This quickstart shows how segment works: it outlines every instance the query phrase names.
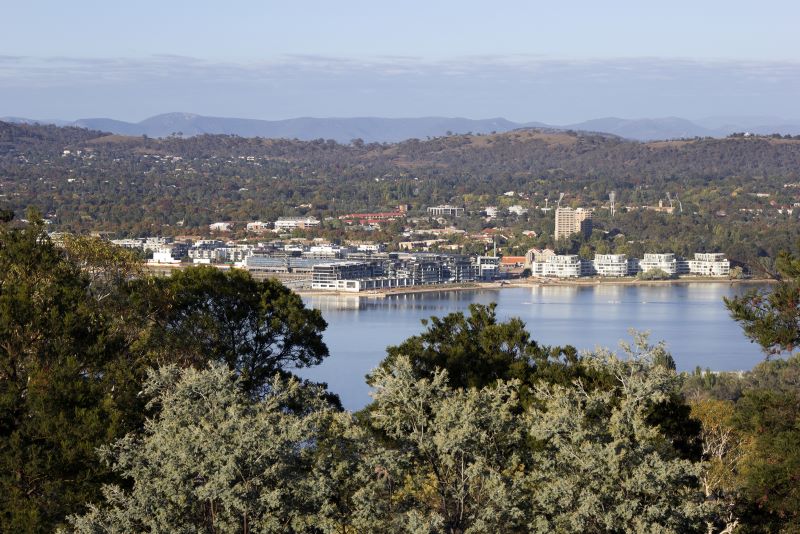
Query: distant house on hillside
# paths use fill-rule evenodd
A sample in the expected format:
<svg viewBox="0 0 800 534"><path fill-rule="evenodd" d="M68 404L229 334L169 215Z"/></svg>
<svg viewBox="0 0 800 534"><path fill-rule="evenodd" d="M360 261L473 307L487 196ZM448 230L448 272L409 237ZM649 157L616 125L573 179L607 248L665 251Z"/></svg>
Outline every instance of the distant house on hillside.
<svg viewBox="0 0 800 534"><path fill-rule="evenodd" d="M320 226L320 220L314 217L281 217L274 223L275 231L283 230L287 230L311 228Z"/></svg>
<svg viewBox="0 0 800 534"><path fill-rule="evenodd" d="M216 222L209 225L209 229L213 232L228 232L232 231L233 227L233 222Z"/></svg>

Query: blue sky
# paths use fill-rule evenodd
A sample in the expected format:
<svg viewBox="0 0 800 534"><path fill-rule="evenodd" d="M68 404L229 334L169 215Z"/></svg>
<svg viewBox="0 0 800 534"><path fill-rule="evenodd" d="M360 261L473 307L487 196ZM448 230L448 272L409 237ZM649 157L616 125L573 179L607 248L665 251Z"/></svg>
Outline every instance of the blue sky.
<svg viewBox="0 0 800 534"><path fill-rule="evenodd" d="M695 118L712 115L772 115L800 119L797 97L800 91L800 2L715 0L657 2L637 1L405 1L226 1L140 0L136 2L1 0L3 19L0 35L0 115L71 119L96 115L136 121L153 114L172 111L272 119L300 116L389 116L454 115L478 118L500 116L519 121L537 120L563 124L602 116L651 117L674 115Z"/></svg>

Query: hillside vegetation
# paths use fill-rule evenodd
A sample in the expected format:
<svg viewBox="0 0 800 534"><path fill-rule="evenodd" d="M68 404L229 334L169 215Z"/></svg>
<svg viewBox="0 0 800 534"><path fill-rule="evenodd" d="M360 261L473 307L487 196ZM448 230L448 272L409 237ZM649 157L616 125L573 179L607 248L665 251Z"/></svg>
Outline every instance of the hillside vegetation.
<svg viewBox="0 0 800 534"><path fill-rule="evenodd" d="M389 144L365 143L359 140L345 145L329 140L304 141L213 135L158 139L112 135L90 130L0 123L0 204L21 214L28 205L36 205L63 231L111 230L124 234L205 232L207 224L220 220L271 220L282 215L312 214L322 218L351 212L390 209L401 203L411 205L411 213L423 213L426 206L449 202L464 206L474 216L458 223L470 229L480 229L479 211L486 205L497 205L504 192L513 191L532 212L513 221L515 230L532 229L541 234L551 233L552 222L535 208L566 193L566 204L595 208L596 227L605 232L620 233L646 245L669 237L676 252L717 248L746 263L789 247L798 237L794 204L800 200L800 140L780 137L737 137L646 143L630 142L610 135L528 130L489 135L461 135ZM681 200L682 212L669 216L639 209L666 201L667 193ZM605 208L610 190L617 191L618 216L611 221Z"/></svg>

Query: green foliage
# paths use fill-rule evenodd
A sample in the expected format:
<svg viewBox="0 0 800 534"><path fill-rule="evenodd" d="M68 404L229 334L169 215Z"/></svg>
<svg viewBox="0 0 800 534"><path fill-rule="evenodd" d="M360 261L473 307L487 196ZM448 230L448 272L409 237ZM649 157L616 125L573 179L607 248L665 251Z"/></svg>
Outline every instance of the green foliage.
<svg viewBox="0 0 800 534"><path fill-rule="evenodd" d="M419 378L432 378L437 369L446 369L450 386L458 388L481 387L493 384L498 380L520 380L523 387L521 393L526 403L531 385L538 380L567 384L576 377L583 376L583 368L578 365L579 359L574 347L546 347L538 345L531 337L524 324L518 317L499 323L496 314L496 304L484 305L470 304L469 315L459 312L449 314L443 317L432 317L422 323L428 327L423 333L409 338L399 345L387 348L387 357L379 366L384 369L392 367L398 357L409 357L415 374ZM369 377L371 385L375 378Z"/></svg>
<svg viewBox="0 0 800 534"><path fill-rule="evenodd" d="M89 278L48 241L39 221L20 229L0 228L0 530L7 532L47 532L69 512L98 497L100 484L108 478L108 470L97 462L95 448L129 431L140 407L136 399L137 383L132 378L121 338L114 333L108 318L92 295Z"/></svg>
<svg viewBox="0 0 800 534"><path fill-rule="evenodd" d="M374 483L397 485L390 501L381 504L390 513L389 520L382 530L388 532L514 532L523 530L528 519L525 500L526 489L523 453L524 435L520 420L515 414L519 407L514 382L498 382L494 387L459 389L449 388L447 373L436 369L431 379L417 379L409 358L399 357L392 366L377 371L374 377L375 393L369 420L375 428L383 431L390 441L389 447L366 461L385 465L385 478Z"/></svg>
<svg viewBox="0 0 800 534"><path fill-rule="evenodd" d="M304 390L296 380L273 380L268 394L255 403L242 386L242 380L223 365L213 365L205 371L167 367L151 372L144 391L159 410L140 436L129 435L102 450L103 457L121 476L132 481L131 490L109 485L104 490L106 505L92 506L87 514L70 518L73 532L92 533L165 532L284 533L302 530L313 510L312 488L307 473L309 449L303 445L313 443L319 423L329 409L320 392ZM303 402L308 412L300 415L285 411L285 406Z"/></svg>
<svg viewBox="0 0 800 534"><path fill-rule="evenodd" d="M795 356L786 361L765 362L753 371L753 385L745 390L743 395L736 404L735 420L738 431L747 436L748 444L740 469L741 490L752 507L752 517L747 523L771 532L796 532L800 523L800 422L800 356Z"/></svg>
<svg viewBox="0 0 800 534"><path fill-rule="evenodd" d="M800 343L800 258L783 251L776 260L776 267L781 278L779 283L767 291L752 290L743 296L725 299L725 303L734 319L740 323L746 335L753 341L758 343L767 354L777 354L785 351L792 352Z"/></svg>
<svg viewBox="0 0 800 534"><path fill-rule="evenodd" d="M79 512L84 504L100 500L102 484L115 481L125 485L97 456L95 449L145 425L145 400L139 393L149 366L171 364L205 367L210 360L223 363L235 371L242 385L254 396L267 394L274 373L288 374L290 367L316 364L328 353L319 333L326 327L318 312L305 309L299 297L274 281L258 283L242 272L225 274L212 269L191 270L166 280L142 277L138 260L125 251L91 238L68 238L57 247L51 242L37 213L29 213L30 224L13 227L0 224L0 532L51 532L67 513ZM307 399L293 397L296 404L283 407L300 413L308 408ZM327 394L327 402L336 404L335 396Z"/></svg>
<svg viewBox="0 0 800 534"><path fill-rule="evenodd" d="M636 279L648 281L653 280L665 280L670 279L675 277L660 269L656 268L654 269L650 269L646 271L641 271L636 275Z"/></svg>
<svg viewBox="0 0 800 534"><path fill-rule="evenodd" d="M704 454L710 465L703 478L708 494L724 503L728 511L727 525L739 524L736 532L749 533L796 532L800 519L800 497L797 481L800 477L800 371L800 356L795 355L785 360L764 361L748 373L695 373L687 378L683 389L693 404L693 413L703 422Z"/></svg>
<svg viewBox="0 0 800 534"><path fill-rule="evenodd" d="M586 358L585 364L611 374L616 379L612 389L587 391L579 381L574 387L550 386L537 389L537 395L545 400L544 407L530 412L531 437L540 443L538 469L531 470L532 485L537 489L532 497L537 532L702 532L713 514L697 484L701 465L680 457L669 437L648 422L654 406L670 399L679 382L674 371L655 363L650 346L640 345L629 352L627 360L620 360L610 353L601 351Z"/></svg>
<svg viewBox="0 0 800 534"><path fill-rule="evenodd" d="M333 412L317 390L302 389L297 382L276 379L261 400L248 395L234 373L219 364L203 371L170 368L151 373L145 391L159 412L139 434L129 435L104 450L105 459L132 483L130 489L107 486L104 503L70 519L73 532L362 532L366 533L603 532L704 532L715 511L697 486L701 465L681 458L666 435L646 422L652 406L667 399L678 383L674 371L653 363L650 352L635 352L625 362L605 353L587 356L587 365L616 378L611 390L588 392L581 384L541 386L542 407L521 408L517 395L518 381L499 381L482 388L451 388L446 370L435 370L430 378L418 378L410 359L401 356L374 373L374 401L366 419L360 422L348 414ZM308 407L302 414L284 409L299 399Z"/></svg>
<svg viewBox="0 0 800 534"><path fill-rule="evenodd" d="M241 376L243 386L254 395L260 393L275 373L317 364L329 354L320 334L327 326L319 311L305 308L300 297L274 279L256 281L245 271L234 269L225 272L210 266L197 266L178 271L168 278L140 279L132 287L132 299L141 310L140 315L148 318L141 344L154 362L174 361L201 367L208 361L222 362Z"/></svg>

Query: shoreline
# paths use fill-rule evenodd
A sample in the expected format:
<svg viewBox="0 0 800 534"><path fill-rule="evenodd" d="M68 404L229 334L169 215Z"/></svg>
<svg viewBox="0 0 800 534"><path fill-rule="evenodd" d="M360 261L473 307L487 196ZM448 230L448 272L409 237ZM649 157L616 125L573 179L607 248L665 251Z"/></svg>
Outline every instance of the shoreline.
<svg viewBox="0 0 800 534"><path fill-rule="evenodd" d="M777 283L774 279L730 279L710 277L684 277L675 279L659 280L640 280L628 278L546 279L537 278L521 279L507 281L475 282L460 284L437 284L384 289L358 292L316 290L310 289L295 289L294 291L301 296L347 296L363 298L382 298L401 295L443 292L497 290L508 288L559 287L589 287L605 285L622 285L635 286L704 283L748 285Z"/></svg>

